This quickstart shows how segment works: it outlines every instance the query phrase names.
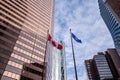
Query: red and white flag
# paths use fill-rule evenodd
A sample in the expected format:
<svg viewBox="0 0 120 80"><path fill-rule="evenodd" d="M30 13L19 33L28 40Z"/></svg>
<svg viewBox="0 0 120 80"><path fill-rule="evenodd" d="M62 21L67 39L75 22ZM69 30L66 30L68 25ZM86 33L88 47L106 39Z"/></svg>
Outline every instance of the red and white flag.
<svg viewBox="0 0 120 80"><path fill-rule="evenodd" d="M53 46L60 50L62 50L62 45L52 40L52 38L50 34L48 36L48 40L52 45Z"/></svg>
<svg viewBox="0 0 120 80"><path fill-rule="evenodd" d="M49 33L48 35L48 41L51 41L52 39L51 35Z"/></svg>
<svg viewBox="0 0 120 80"><path fill-rule="evenodd" d="M62 45L60 44L58 44L57 49L61 49L60 50L62 49Z"/></svg>

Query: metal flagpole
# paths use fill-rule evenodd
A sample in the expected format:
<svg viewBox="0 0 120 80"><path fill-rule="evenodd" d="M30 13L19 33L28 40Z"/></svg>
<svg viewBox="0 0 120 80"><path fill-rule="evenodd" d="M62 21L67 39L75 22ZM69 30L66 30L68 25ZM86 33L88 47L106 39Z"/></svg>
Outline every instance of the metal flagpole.
<svg viewBox="0 0 120 80"><path fill-rule="evenodd" d="M43 67L44 65L43 69L42 74L43 72L42 79L43 80L44 80L44 75L45 77L44 73L46 69L45 66L46 62L45 64L47 52L47 45L48 47L47 43L48 45L48 41L49 29L47 32L47 39L46 43L45 50L44 62Z"/></svg>
<svg viewBox="0 0 120 80"><path fill-rule="evenodd" d="M72 38L72 37L71 35L71 39L72 49L73 54L74 66L75 72L76 80L78 80L77 72L75 59L74 50ZM71 34L71 28L70 30L70 36Z"/></svg>

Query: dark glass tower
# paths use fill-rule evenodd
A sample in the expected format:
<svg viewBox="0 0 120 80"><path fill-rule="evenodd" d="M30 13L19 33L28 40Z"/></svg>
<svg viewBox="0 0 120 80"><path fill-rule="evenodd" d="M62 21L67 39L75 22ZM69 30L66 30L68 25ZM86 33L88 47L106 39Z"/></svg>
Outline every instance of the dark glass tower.
<svg viewBox="0 0 120 80"><path fill-rule="evenodd" d="M85 60L85 64L88 77L89 80L120 80L120 64L119 60L120 62L120 57L117 52L116 49L112 48L110 50L109 48L106 52L105 50L105 53L101 52L94 56L93 59Z"/></svg>
<svg viewBox="0 0 120 80"><path fill-rule="evenodd" d="M102 53L98 53L98 55L95 55L93 58L93 59L95 63L95 67L97 72L97 76L98 80L113 80L113 76L107 61L105 55Z"/></svg>
<svg viewBox="0 0 120 80"><path fill-rule="evenodd" d="M113 75L115 80L120 80L120 58L118 54L117 53L116 49L108 49L105 53L107 60Z"/></svg>
<svg viewBox="0 0 120 80"><path fill-rule="evenodd" d="M112 36L114 43L119 55L120 55L120 0L98 0L100 11L101 15L109 30Z"/></svg>
<svg viewBox="0 0 120 80"><path fill-rule="evenodd" d="M88 59L90 60L85 60L85 65L88 77L89 80L97 80L98 78L97 77L97 73L95 68L94 61L93 59Z"/></svg>
<svg viewBox="0 0 120 80"><path fill-rule="evenodd" d="M53 21L52 22L53 16L53 10L54 4L53 6L54 0L0 0L0 80L45 80L46 71L45 70L46 66L46 62L44 63L45 52L46 48L47 35L48 29L51 33L53 30L53 25L52 27Z"/></svg>

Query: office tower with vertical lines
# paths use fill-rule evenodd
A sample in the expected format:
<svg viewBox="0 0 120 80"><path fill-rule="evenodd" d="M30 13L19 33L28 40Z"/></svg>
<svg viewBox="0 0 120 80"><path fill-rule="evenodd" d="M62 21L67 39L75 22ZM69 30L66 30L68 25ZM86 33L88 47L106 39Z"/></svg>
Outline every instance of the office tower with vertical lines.
<svg viewBox="0 0 120 80"><path fill-rule="evenodd" d="M116 49L112 48L110 49L109 49L106 51L105 52L106 58L107 60L113 75L114 79L115 80L120 80L120 57L117 52Z"/></svg>
<svg viewBox="0 0 120 80"><path fill-rule="evenodd" d="M66 56L65 51L65 45L63 41L61 41L55 40L63 46L63 49L61 50L54 48L52 50L52 79L50 80L67 80L66 73L66 61L65 54ZM49 80L49 79L48 78L48 80Z"/></svg>
<svg viewBox="0 0 120 80"><path fill-rule="evenodd" d="M54 0L0 0L0 80L44 80L46 79L45 74L46 76L46 64L47 64L44 59L45 59L46 44L48 31L51 32L53 32L53 14Z"/></svg>
<svg viewBox="0 0 120 80"><path fill-rule="evenodd" d="M112 73L109 66L105 56L102 52L100 52L96 55L94 55L93 59L87 60L85 60L86 69L88 77L89 80L114 80L113 77Z"/></svg>
<svg viewBox="0 0 120 80"><path fill-rule="evenodd" d="M85 64L88 77L89 80L120 80L120 64L119 60L120 62L120 57L117 52L115 48L109 48L108 50L103 53L104 52L100 52L96 55L94 55L93 59L85 60Z"/></svg>
<svg viewBox="0 0 120 80"><path fill-rule="evenodd" d="M93 59L88 59L90 60L85 60L85 64L87 75L89 80L97 80L97 76L96 78L97 74L95 68L94 62Z"/></svg>
<svg viewBox="0 0 120 80"><path fill-rule="evenodd" d="M113 39L114 43L119 55L120 55L120 0L98 0L100 11L100 13L109 30Z"/></svg>

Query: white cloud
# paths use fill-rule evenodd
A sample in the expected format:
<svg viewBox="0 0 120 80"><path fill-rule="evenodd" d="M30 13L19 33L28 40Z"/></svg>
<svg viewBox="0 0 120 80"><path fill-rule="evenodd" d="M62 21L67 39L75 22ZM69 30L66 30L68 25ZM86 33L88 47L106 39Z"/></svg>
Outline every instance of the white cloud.
<svg viewBox="0 0 120 80"><path fill-rule="evenodd" d="M109 48L114 47L113 44L113 40L112 42L111 36L105 24L100 15L97 0L56 0L55 3L55 20L54 22L55 34L54 36L58 38L59 38L65 42L66 61L67 63L67 71L68 79L66 80L74 80L75 77L74 72L72 54L71 46L70 35L69 29L71 28L73 33L79 38L81 39L83 43L81 44L78 43L74 41L73 40L74 44L75 54L76 58L77 68L78 72L79 80L86 80L87 78L87 77L84 65L84 60L87 59L94 57L92 56L98 53L96 52L103 52Z"/></svg>

